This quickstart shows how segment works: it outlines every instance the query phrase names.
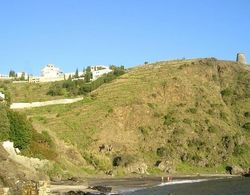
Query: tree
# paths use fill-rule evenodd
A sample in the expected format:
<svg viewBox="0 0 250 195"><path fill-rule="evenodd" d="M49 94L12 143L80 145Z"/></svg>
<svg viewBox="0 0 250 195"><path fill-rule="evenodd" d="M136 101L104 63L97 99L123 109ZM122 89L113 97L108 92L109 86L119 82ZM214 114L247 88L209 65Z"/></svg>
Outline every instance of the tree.
<svg viewBox="0 0 250 195"><path fill-rule="evenodd" d="M20 78L20 80L24 81L25 79L25 72L22 72L22 74Z"/></svg>
<svg viewBox="0 0 250 195"><path fill-rule="evenodd" d="M79 72L77 67L75 74L75 78L79 78Z"/></svg>
<svg viewBox="0 0 250 195"><path fill-rule="evenodd" d="M115 76L119 76L124 74L125 73L124 66L117 67L115 66L111 69L113 69L114 73Z"/></svg>
<svg viewBox="0 0 250 195"><path fill-rule="evenodd" d="M91 67L89 65L86 69L86 72L91 72Z"/></svg>
<svg viewBox="0 0 250 195"><path fill-rule="evenodd" d="M85 82L90 82L91 78L92 80L92 75L90 66L88 66L86 70L85 76L84 79Z"/></svg>
<svg viewBox="0 0 250 195"><path fill-rule="evenodd" d="M55 96L60 96L65 95L66 91L60 83L56 83L52 84L49 88L49 91L47 93L48 95Z"/></svg>
<svg viewBox="0 0 250 195"><path fill-rule="evenodd" d="M16 74L14 70L10 70L9 75L9 77L16 77Z"/></svg>

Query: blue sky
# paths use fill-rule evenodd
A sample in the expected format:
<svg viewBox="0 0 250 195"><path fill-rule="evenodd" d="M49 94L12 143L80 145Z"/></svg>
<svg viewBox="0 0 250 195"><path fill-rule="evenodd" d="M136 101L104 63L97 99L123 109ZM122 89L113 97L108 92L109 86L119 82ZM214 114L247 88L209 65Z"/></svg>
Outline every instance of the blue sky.
<svg viewBox="0 0 250 195"><path fill-rule="evenodd" d="M244 0L39 0L0 0L0 73L8 73L11 68L17 71L26 71L33 74L40 74L40 69L47 63L57 64L64 72L74 71L77 67L81 69L89 65L100 64L108 65L112 64L123 65L130 67L147 61L151 62L170 59L204 57L214 56L219 59L235 60L236 52L244 52L250 60L250 0Z"/></svg>

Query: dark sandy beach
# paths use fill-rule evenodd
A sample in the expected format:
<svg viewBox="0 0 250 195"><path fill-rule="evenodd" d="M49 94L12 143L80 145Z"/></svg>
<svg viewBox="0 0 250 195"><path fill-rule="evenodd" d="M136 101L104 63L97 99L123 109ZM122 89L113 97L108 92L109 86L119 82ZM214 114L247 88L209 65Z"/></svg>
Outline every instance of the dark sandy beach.
<svg viewBox="0 0 250 195"><path fill-rule="evenodd" d="M81 181L77 181L69 183L65 182L61 182L60 184L52 183L51 188L51 192L56 194L57 192L62 194L66 192L73 191L80 191L84 192L101 193L96 190L89 189L89 187L98 186L108 187L112 187L112 193L118 194L145 189L149 189L153 188L162 184L172 184L184 182L189 182L213 180L222 179L228 179L233 177L235 178L238 176L226 175L222 175L214 174L212 175L188 175L170 176L166 176L162 178L162 176L154 176L138 177L134 177L112 178L113 177L97 178L92 177L90 178L82 178Z"/></svg>

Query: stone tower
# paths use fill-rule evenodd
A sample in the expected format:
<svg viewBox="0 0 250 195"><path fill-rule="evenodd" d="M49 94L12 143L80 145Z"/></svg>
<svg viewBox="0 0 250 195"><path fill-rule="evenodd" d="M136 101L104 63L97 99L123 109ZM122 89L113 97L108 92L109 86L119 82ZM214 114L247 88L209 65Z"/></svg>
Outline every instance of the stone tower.
<svg viewBox="0 0 250 195"><path fill-rule="evenodd" d="M241 64L246 64L246 58L244 53L237 53L236 63L237 62Z"/></svg>

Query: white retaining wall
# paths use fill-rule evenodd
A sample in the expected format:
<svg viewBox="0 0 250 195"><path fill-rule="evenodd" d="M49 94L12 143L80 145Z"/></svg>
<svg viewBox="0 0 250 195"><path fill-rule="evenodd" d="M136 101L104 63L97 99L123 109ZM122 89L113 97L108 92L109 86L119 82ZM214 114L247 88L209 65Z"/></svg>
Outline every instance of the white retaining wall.
<svg viewBox="0 0 250 195"><path fill-rule="evenodd" d="M5 141L1 144L8 153L9 154L9 158L18 163L28 168L34 170L32 169L37 169L42 168L47 165L48 165L49 161L47 160L41 160L37 158L31 158L17 154L21 152L16 148L14 148L14 143L9 141Z"/></svg>

